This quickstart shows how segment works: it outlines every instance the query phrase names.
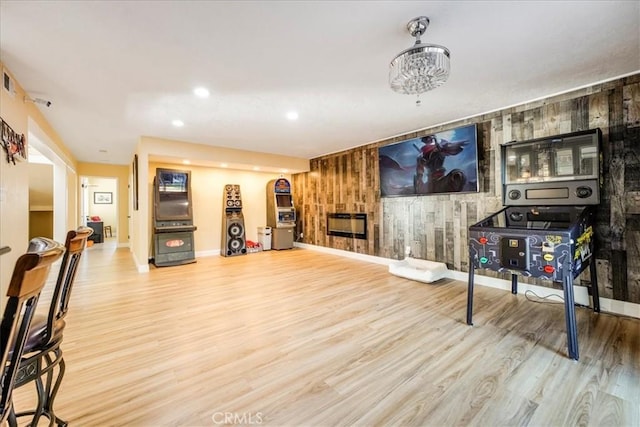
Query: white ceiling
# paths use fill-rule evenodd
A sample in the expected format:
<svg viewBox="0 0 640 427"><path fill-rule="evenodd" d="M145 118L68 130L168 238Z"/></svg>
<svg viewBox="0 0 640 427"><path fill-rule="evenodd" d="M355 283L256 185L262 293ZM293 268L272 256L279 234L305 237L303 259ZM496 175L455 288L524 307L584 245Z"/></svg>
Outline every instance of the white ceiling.
<svg viewBox="0 0 640 427"><path fill-rule="evenodd" d="M30 95L52 101L51 107L38 106L79 161L129 164L139 137L144 135L233 148L311 158L550 95L640 70L640 2L634 1L143 1L0 1L0 58ZM451 52L451 77L445 85L421 96L422 107L415 107L416 97L394 93L387 85L389 60L414 42L406 30L407 21L423 14L432 19L423 41L446 46ZM211 92L209 99L197 99L191 92L195 86L207 86ZM284 117L289 110L298 110L300 118L293 123ZM175 117L184 120L186 126L177 129L170 124Z"/></svg>

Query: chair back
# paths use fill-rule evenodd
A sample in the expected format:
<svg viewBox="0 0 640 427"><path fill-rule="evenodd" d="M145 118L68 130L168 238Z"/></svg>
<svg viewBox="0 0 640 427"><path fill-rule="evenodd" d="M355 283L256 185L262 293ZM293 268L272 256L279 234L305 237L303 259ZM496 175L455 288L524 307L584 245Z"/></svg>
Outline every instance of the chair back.
<svg viewBox="0 0 640 427"><path fill-rule="evenodd" d="M76 230L70 230L67 234L65 244L66 251L63 256L58 275L49 310L44 338L42 342L46 345L50 344L55 337L56 323L62 321L67 315L70 297L80 259L83 252L87 245L87 239L93 232L92 228L85 227L81 227Z"/></svg>
<svg viewBox="0 0 640 427"><path fill-rule="evenodd" d="M27 252L19 257L14 268L7 293L8 299L0 326L0 392L0 424L7 418L11 405L11 396L25 341L40 294L46 282L52 264L64 254L64 247L55 241L44 238L34 238L30 242Z"/></svg>

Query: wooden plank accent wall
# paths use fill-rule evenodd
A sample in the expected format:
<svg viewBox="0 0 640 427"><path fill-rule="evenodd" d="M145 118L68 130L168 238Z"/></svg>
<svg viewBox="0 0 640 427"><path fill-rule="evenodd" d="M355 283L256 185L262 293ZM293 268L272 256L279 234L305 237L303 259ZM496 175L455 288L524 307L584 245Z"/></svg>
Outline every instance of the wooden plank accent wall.
<svg viewBox="0 0 640 427"><path fill-rule="evenodd" d="M293 175L292 180L295 202L304 243L401 260L405 255L405 248L410 247L412 256L446 263L451 270L468 271L468 227L502 208L500 144L515 140L519 141L600 127L603 133L603 187L602 202L597 211L596 230L598 277L601 296L640 304L640 73L634 75L541 100L428 129L311 160L311 172ZM378 147L474 123L478 127L479 193L380 198L378 171ZM368 240L326 235L326 213L367 213ZM524 282L550 287L555 285L542 280L522 278ZM479 274L509 279L509 275L480 270ZM587 272L577 279L583 283L590 280Z"/></svg>

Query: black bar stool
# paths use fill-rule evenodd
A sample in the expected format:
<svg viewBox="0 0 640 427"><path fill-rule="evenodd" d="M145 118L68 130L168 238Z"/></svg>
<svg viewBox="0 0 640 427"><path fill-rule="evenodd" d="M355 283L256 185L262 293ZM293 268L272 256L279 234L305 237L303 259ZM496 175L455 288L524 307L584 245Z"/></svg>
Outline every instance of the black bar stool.
<svg viewBox="0 0 640 427"><path fill-rule="evenodd" d="M31 426L36 426L43 415L50 420L50 425L56 423L61 426L66 426L67 422L57 417L54 412L53 404L63 378L65 370L65 364L60 346L63 335L70 297L81 255L86 247L88 237L92 234L93 230L87 227L82 227L77 230L72 230L67 233L65 244L66 252L63 257L48 311L48 316L36 316L33 321L25 343L23 357L15 386L18 387L35 381L38 397L38 405L34 410L17 413L18 418L32 416ZM54 380L54 372L56 368L58 372ZM46 375L46 383L41 379Z"/></svg>
<svg viewBox="0 0 640 427"><path fill-rule="evenodd" d="M19 257L14 268L7 293L8 299L0 326L0 367L2 374L0 382L0 425L7 421L10 427L17 426L17 421L13 412L13 407L11 397L28 333L40 294L45 284L50 270L51 264L61 257L64 252L64 247L55 241L44 238L34 238L30 242L27 252Z"/></svg>

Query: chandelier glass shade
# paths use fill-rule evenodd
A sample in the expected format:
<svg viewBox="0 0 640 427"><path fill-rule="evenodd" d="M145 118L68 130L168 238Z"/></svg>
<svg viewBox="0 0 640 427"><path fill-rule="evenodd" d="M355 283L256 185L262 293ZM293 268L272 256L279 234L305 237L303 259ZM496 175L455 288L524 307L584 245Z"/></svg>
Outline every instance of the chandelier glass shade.
<svg viewBox="0 0 640 427"><path fill-rule="evenodd" d="M419 17L412 20L407 24L407 28L416 41L414 45L398 54L390 63L389 84L394 91L404 94L420 94L439 87L447 81L450 71L450 53L448 49L442 46L422 43L420 37L427 28L430 20L426 17Z"/></svg>

